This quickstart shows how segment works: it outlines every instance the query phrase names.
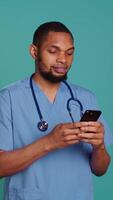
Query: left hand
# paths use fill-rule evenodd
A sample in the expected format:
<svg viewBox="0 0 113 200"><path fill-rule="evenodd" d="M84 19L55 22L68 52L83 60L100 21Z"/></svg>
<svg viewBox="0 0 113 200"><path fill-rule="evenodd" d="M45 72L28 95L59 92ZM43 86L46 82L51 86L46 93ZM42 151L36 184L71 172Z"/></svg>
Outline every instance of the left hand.
<svg viewBox="0 0 113 200"><path fill-rule="evenodd" d="M79 135L80 141L92 144L93 148L104 148L104 127L102 123L100 122L81 122L81 128L80 126L81 133Z"/></svg>

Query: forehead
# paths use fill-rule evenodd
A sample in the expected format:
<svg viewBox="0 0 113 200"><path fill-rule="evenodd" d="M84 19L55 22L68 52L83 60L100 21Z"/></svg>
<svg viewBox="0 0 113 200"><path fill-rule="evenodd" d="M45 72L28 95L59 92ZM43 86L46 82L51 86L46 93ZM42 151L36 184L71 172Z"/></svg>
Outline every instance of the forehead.
<svg viewBox="0 0 113 200"><path fill-rule="evenodd" d="M67 49L73 47L74 43L73 45L73 41L70 34L65 32L52 32L52 31L48 33L46 37L45 37L43 42L42 45L43 46L47 47L50 46L55 45L60 47L58 48L62 48Z"/></svg>

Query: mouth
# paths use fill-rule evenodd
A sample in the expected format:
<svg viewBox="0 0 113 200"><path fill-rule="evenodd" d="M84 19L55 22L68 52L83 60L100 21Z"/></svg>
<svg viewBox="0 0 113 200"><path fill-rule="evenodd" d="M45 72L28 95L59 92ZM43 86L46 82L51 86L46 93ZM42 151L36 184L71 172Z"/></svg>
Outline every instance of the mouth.
<svg viewBox="0 0 113 200"><path fill-rule="evenodd" d="M61 74L63 74L67 73L67 67L63 66L54 66L51 68L55 71L54 72Z"/></svg>

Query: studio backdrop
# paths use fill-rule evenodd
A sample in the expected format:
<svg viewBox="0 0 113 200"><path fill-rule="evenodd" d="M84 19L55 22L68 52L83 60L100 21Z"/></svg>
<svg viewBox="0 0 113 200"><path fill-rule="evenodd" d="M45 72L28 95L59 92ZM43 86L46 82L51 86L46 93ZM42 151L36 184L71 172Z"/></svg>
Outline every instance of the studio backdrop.
<svg viewBox="0 0 113 200"><path fill-rule="evenodd" d="M29 75L34 72L34 62L29 54L29 45L32 41L32 36L35 29L42 23L49 21L59 21L64 23L73 33L75 40L75 55L73 64L68 77L72 82L85 87L93 91L97 96L100 107L113 133L113 0L72 0L68 1L64 0L47 0L43 1L39 0L21 0L17 1L13 0L0 0L0 88L12 83ZM113 173L112 171L113 167L113 162L112 162L106 175L99 177L94 177L94 200L113 200ZM3 200L3 178L0 181L0 200ZM113 160L113 148L112 146L108 149Z"/></svg>

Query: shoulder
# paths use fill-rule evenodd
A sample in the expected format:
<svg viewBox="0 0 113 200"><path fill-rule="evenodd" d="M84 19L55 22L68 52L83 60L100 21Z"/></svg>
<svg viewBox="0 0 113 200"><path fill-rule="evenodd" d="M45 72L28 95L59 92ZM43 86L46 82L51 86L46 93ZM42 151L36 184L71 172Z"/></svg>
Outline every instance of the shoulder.
<svg viewBox="0 0 113 200"><path fill-rule="evenodd" d="M84 110L89 109L97 109L98 105L97 99L95 93L88 89L84 87L70 83L69 81L68 83L72 90L74 95L74 98L79 100L83 104Z"/></svg>
<svg viewBox="0 0 113 200"><path fill-rule="evenodd" d="M90 96L95 97L95 93L87 88L81 86L68 82L68 84L69 84L71 88L74 92L75 93L79 96Z"/></svg>
<svg viewBox="0 0 113 200"><path fill-rule="evenodd" d="M19 80L11 84L6 86L0 90L0 96L8 96L12 93L16 93L14 92L19 93L17 92L22 91L22 89L27 88L29 87L28 80L29 82L29 77L26 78L21 80Z"/></svg>

